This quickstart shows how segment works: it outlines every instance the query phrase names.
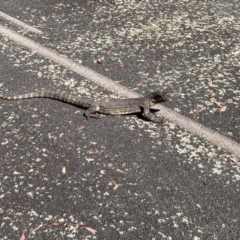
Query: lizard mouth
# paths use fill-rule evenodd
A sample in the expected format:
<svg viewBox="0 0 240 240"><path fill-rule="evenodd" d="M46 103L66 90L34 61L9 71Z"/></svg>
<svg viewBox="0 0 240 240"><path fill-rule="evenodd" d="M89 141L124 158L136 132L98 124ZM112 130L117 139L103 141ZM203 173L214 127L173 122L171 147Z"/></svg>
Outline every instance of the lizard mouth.
<svg viewBox="0 0 240 240"><path fill-rule="evenodd" d="M167 92L167 91L161 93L159 92L155 92L155 96L154 94L152 100L154 103L159 103L164 102L172 98L177 95L181 92L181 88L180 87L178 91Z"/></svg>
<svg viewBox="0 0 240 240"><path fill-rule="evenodd" d="M156 97L157 101L161 102L162 101L166 101L181 93L182 89L181 86L179 89L171 92L164 92L160 95Z"/></svg>
<svg viewBox="0 0 240 240"><path fill-rule="evenodd" d="M161 93L161 94L154 96L153 101L154 103L158 103L166 101L171 97L170 94L171 93Z"/></svg>

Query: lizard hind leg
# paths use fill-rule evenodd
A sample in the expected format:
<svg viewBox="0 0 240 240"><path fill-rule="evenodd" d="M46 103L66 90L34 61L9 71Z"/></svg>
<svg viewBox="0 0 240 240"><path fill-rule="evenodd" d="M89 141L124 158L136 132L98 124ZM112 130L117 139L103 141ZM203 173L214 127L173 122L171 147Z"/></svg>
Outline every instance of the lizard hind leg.
<svg viewBox="0 0 240 240"><path fill-rule="evenodd" d="M90 106L85 112L84 115L87 119L92 118L100 118L100 114L96 111L98 111L98 108L97 107L93 105L94 106Z"/></svg>

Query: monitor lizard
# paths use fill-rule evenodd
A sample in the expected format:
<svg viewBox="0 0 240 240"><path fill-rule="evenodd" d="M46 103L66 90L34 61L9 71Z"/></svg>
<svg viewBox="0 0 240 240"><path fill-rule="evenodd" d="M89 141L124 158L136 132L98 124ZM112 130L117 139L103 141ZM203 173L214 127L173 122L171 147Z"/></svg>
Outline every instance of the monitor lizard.
<svg viewBox="0 0 240 240"><path fill-rule="evenodd" d="M34 98L48 98L58 100L64 102L86 109L84 114L86 118L97 118L101 115L99 114L116 115L132 114L136 113L141 112L144 118L150 121L155 122L162 122L163 119L157 116L150 111L150 108L156 104L167 101L172 95L172 93L156 91L149 94L143 97L137 98L120 99L98 100L94 100L86 98L74 96L69 94L59 92L51 91L39 91L21 95L9 96L4 95L0 93L0 99L9 100L16 100Z"/></svg>

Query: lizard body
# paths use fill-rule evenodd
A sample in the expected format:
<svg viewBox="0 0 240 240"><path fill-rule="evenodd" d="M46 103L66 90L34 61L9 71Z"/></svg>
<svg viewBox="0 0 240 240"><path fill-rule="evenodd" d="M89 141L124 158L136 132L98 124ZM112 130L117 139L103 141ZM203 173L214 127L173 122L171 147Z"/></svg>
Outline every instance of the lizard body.
<svg viewBox="0 0 240 240"><path fill-rule="evenodd" d="M0 94L0 99L9 100L16 100L34 98L48 98L57 100L71 104L86 109L85 114L86 118L92 117L95 118L99 117L99 114L118 115L131 114L135 113L142 112L143 116L147 119L154 122L159 122L163 121L149 110L154 105L162 102L167 101L171 94L172 93L163 93L159 91L153 92L144 97L137 98L121 99L99 100L92 100L87 98L77 97L69 94L51 91L40 91L38 92L34 92L21 95L7 96Z"/></svg>

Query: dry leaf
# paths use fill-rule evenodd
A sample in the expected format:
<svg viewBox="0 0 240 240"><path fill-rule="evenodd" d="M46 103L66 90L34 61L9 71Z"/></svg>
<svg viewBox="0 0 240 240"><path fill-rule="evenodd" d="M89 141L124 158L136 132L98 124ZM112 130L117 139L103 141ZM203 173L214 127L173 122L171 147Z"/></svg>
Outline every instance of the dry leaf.
<svg viewBox="0 0 240 240"><path fill-rule="evenodd" d="M24 136L16 136L17 140L21 140L23 137Z"/></svg>
<svg viewBox="0 0 240 240"><path fill-rule="evenodd" d="M144 79L140 79L140 81L138 82L143 83L147 81Z"/></svg>
<svg viewBox="0 0 240 240"><path fill-rule="evenodd" d="M41 38L44 39L50 39L50 38L42 35Z"/></svg>
<svg viewBox="0 0 240 240"><path fill-rule="evenodd" d="M228 106L223 106L221 103L216 100L214 100L213 103L217 105L219 108L220 113L221 112L225 112L227 107Z"/></svg>
<svg viewBox="0 0 240 240"><path fill-rule="evenodd" d="M99 57L97 58L96 58L92 61L95 63L102 64L104 60L104 57Z"/></svg>
<svg viewBox="0 0 240 240"><path fill-rule="evenodd" d="M212 102L218 106L218 107L222 107L221 103L216 100L215 100Z"/></svg>
<svg viewBox="0 0 240 240"><path fill-rule="evenodd" d="M115 184L115 187L114 185L113 189L115 192L119 187L120 185L119 184Z"/></svg>
<svg viewBox="0 0 240 240"><path fill-rule="evenodd" d="M125 171L118 169L115 170L125 175L129 174L130 172Z"/></svg>
<svg viewBox="0 0 240 240"><path fill-rule="evenodd" d="M98 153L98 150L94 150L92 149L86 152L90 155L93 155Z"/></svg>
<svg viewBox="0 0 240 240"><path fill-rule="evenodd" d="M98 64L102 64L103 63L104 57L99 57L97 60L97 62Z"/></svg>
<svg viewBox="0 0 240 240"><path fill-rule="evenodd" d="M151 48L151 45L147 45L146 49L149 50L155 50Z"/></svg>
<svg viewBox="0 0 240 240"><path fill-rule="evenodd" d="M94 234L96 234L96 230L94 230L94 229L90 227L85 227L85 226L83 227L91 233Z"/></svg>
<svg viewBox="0 0 240 240"><path fill-rule="evenodd" d="M66 167L63 167L62 169L62 173L65 174L66 172Z"/></svg>
<svg viewBox="0 0 240 240"><path fill-rule="evenodd" d="M55 4L55 6L60 6L58 7L64 6L66 6L62 3L58 4Z"/></svg>
<svg viewBox="0 0 240 240"><path fill-rule="evenodd" d="M213 81L211 79L208 83L208 84L211 88L213 85Z"/></svg>
<svg viewBox="0 0 240 240"><path fill-rule="evenodd" d="M95 98L97 98L101 96L101 93L96 93L92 96Z"/></svg>
<svg viewBox="0 0 240 240"><path fill-rule="evenodd" d="M225 112L227 107L228 106L221 106L219 110L221 112Z"/></svg>
<svg viewBox="0 0 240 240"><path fill-rule="evenodd" d="M50 224L53 226L59 226L61 224L57 222L54 222Z"/></svg>
<svg viewBox="0 0 240 240"><path fill-rule="evenodd" d="M41 28L46 28L46 25L44 24L39 24L37 25L36 26L36 27Z"/></svg>
<svg viewBox="0 0 240 240"><path fill-rule="evenodd" d="M119 66L122 70L124 68L124 64L122 63L120 63Z"/></svg>
<svg viewBox="0 0 240 240"><path fill-rule="evenodd" d="M23 233L19 240L25 240L26 238L25 239L25 234Z"/></svg>
<svg viewBox="0 0 240 240"><path fill-rule="evenodd" d="M152 38L151 34L147 33L146 36L147 38L152 39Z"/></svg>
<svg viewBox="0 0 240 240"><path fill-rule="evenodd" d="M150 76L149 75L149 72L145 73L142 74L146 77Z"/></svg>
<svg viewBox="0 0 240 240"><path fill-rule="evenodd" d="M237 179L235 180L240 180L240 175L239 174L235 174L234 177Z"/></svg>
<svg viewBox="0 0 240 240"><path fill-rule="evenodd" d="M237 159L236 158L232 158L231 156L230 161L231 161L235 163L236 165L237 163Z"/></svg>
<svg viewBox="0 0 240 240"><path fill-rule="evenodd" d="M38 227L32 230L29 234L29 235L34 233L36 231L43 227L43 225L39 225Z"/></svg>
<svg viewBox="0 0 240 240"><path fill-rule="evenodd" d="M202 112L203 110L204 109L200 108L196 111L196 114L198 114Z"/></svg>
<svg viewBox="0 0 240 240"><path fill-rule="evenodd" d="M118 168L114 166L108 166L108 169L111 170L116 170Z"/></svg>
<svg viewBox="0 0 240 240"><path fill-rule="evenodd" d="M80 131L86 127L84 126L79 126L81 127L78 127L74 130Z"/></svg>

